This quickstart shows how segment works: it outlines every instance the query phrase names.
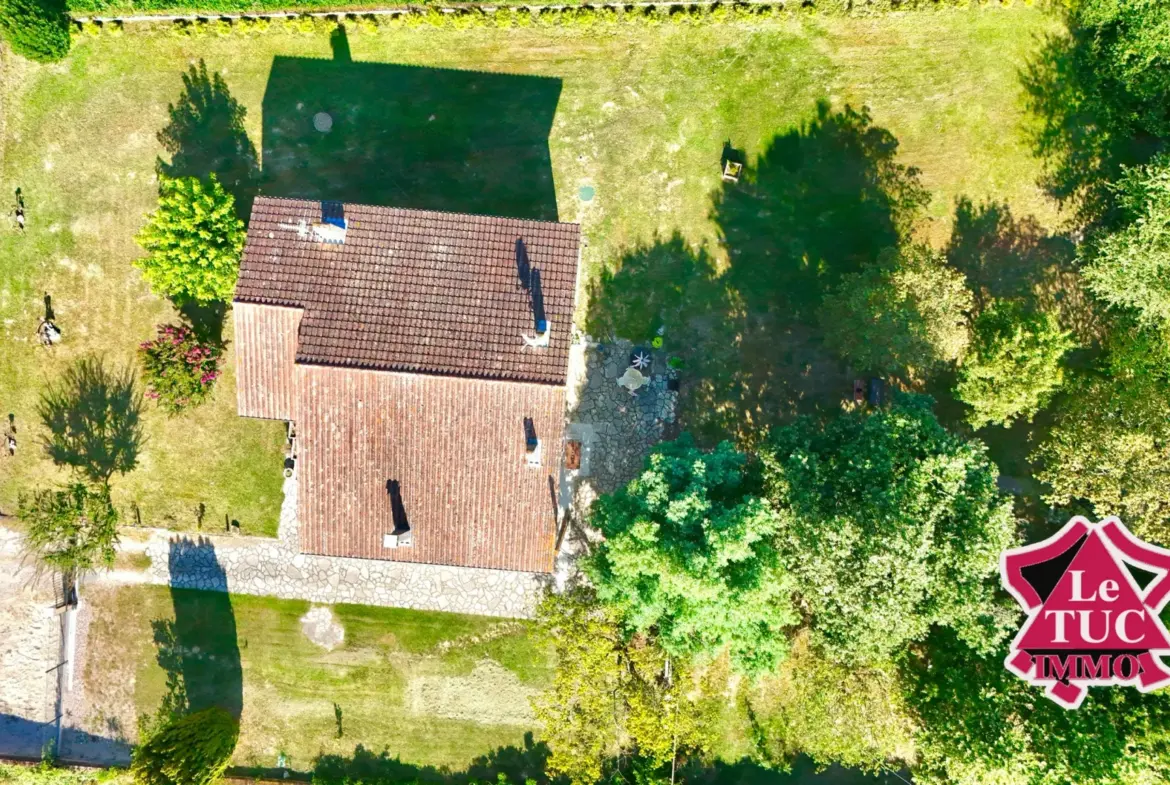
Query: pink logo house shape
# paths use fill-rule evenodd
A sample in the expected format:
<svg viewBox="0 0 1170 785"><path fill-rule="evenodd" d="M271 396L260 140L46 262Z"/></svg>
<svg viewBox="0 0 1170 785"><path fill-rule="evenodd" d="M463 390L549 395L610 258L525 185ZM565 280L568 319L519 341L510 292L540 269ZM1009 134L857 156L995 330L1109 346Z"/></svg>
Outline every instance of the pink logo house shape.
<svg viewBox="0 0 1170 785"><path fill-rule="evenodd" d="M1012 643L1004 665L1012 672L1032 684L1045 687L1046 696L1068 709L1080 707L1090 686L1133 685L1145 692L1170 684L1170 674L1159 658L1170 653L1170 635L1158 615L1170 599L1170 551L1138 540L1117 518L1108 518L1096 524L1076 516L1050 539L1002 553L1001 576L1004 585L1029 616ZM1143 587L1137 582L1127 563L1155 576Z"/></svg>

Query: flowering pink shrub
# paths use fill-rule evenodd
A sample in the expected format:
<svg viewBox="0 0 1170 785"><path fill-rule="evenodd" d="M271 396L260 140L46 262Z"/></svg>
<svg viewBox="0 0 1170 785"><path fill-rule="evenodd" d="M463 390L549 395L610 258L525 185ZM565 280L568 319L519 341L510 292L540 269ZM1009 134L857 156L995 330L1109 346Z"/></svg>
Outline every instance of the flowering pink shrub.
<svg viewBox="0 0 1170 785"><path fill-rule="evenodd" d="M210 396L216 380L221 374L219 367L224 347L220 342L200 341L189 328L179 325L160 325L156 339L139 344L147 390L145 396L158 401L161 407L172 413L177 413L190 406L200 404Z"/></svg>

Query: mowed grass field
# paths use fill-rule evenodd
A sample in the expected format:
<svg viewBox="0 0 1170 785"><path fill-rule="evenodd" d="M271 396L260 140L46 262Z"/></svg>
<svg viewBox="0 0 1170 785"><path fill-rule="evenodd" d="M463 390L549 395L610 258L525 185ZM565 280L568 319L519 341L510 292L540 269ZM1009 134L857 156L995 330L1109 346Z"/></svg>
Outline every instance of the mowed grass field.
<svg viewBox="0 0 1170 785"><path fill-rule="evenodd" d="M113 365L128 363L159 322L176 318L169 303L150 292L131 263L140 252L133 238L157 198L156 162L164 153L156 137L183 91L183 74L201 59L246 111L242 126L260 156L259 191L279 195L305 195L549 217L583 224L585 275L590 278L634 247L677 233L689 244L726 259L711 211L725 141L744 152L750 165L774 137L815 118L817 101L870 108L874 124L897 138L900 161L917 167L933 196L922 233L935 243L945 243L956 198L996 199L1050 227L1059 216L1036 186L1040 171L1027 143L1018 72L1055 22L1035 8L908 13L869 18L799 18L696 27L601 26L586 28L352 30L340 57L327 34L278 31L221 37L178 37L130 25L124 34L81 38L63 63L41 67L4 55L0 207L21 187L30 223L21 235L10 218L0 226L0 414L13 413L20 443L16 459L0 458L0 510L10 512L20 491L62 478L40 449L36 405L43 388L78 356L96 352ZM280 499L281 424L237 418L231 361L212 402L179 417L166 417L147 403L146 441L137 470L114 479L115 498L144 524L192 530L202 504L204 527L238 519L245 533L273 533ZM36 345L33 336L48 293L65 342L50 352ZM533 80L466 79L433 68L553 78ZM310 121L321 110L336 118L330 143L317 141ZM379 62L419 68L375 68Z"/></svg>
<svg viewBox="0 0 1170 785"><path fill-rule="evenodd" d="M466 769L476 759L504 747L524 748L524 734L536 728L529 699L551 680L551 652L537 644L527 622L396 609L341 605L330 608L335 622L344 630L344 640L330 651L310 640L300 625L310 603L261 597L136 586L88 590L87 598L92 616L83 671L89 716L81 718L92 732L107 737L118 732L133 740L139 714L154 715L168 689L168 673L181 673L193 709L215 704L241 709L241 734L233 762L239 766L274 767L282 753L291 769L309 770L319 755L352 756L358 743L377 755L384 750L412 765ZM160 624L172 631L171 658L159 657Z"/></svg>

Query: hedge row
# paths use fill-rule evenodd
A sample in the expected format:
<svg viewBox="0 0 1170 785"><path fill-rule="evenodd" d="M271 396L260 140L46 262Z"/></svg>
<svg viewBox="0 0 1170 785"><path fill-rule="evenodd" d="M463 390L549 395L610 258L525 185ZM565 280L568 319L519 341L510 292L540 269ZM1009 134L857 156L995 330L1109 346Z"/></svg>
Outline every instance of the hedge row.
<svg viewBox="0 0 1170 785"><path fill-rule="evenodd" d="M579 26L625 23L656 25L664 23L703 24L776 17L792 12L850 15L878 14L893 11L1010 7L1016 3L1032 5L1034 0L816 0L779 0L768 3L717 2L708 4L648 5L595 5L535 6L523 5L438 7L416 6L389 13L337 12L333 13L309 12L273 18L262 16L265 11L252 8L234 17L211 16L173 21L176 34L193 35L222 35L264 31L275 25L280 29L309 33L332 28L335 24L346 23L351 31L371 32L382 26L426 26L460 28L482 27ZM122 27L119 21L85 21L78 26L83 33L98 34L104 29L117 32ZM217 0L228 4L235 0Z"/></svg>
<svg viewBox="0 0 1170 785"><path fill-rule="evenodd" d="M1034 0L780 0L755 4L737 4L733 2L716 2L710 5L648 6L612 4L549 6L531 6L531 0L502 0L488 6L461 6L444 16L494 16L494 9L533 16L568 15L580 18L635 18L642 15L652 19L656 16L760 15L792 11L837 15L864 15L903 11L929 11L933 9L1023 5L1032 6ZM360 15L361 9L386 8L386 1L372 0L176 0L68 0L69 12L75 16L106 16L111 17L138 14L259 14L279 12L321 13L339 8L338 15ZM396 4L429 14L442 13L431 0L398 0Z"/></svg>

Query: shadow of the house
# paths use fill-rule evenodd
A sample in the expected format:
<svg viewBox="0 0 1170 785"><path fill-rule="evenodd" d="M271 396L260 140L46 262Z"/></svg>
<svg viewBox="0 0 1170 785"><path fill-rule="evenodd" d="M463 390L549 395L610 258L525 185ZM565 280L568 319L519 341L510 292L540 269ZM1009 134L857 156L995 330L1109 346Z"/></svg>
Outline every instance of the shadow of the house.
<svg viewBox="0 0 1170 785"><path fill-rule="evenodd" d="M343 34L335 37L333 60L278 56L274 59L263 102L263 149L262 192L268 195L552 220L558 215L547 139L562 89L559 78L466 71L350 60Z"/></svg>
<svg viewBox="0 0 1170 785"><path fill-rule="evenodd" d="M159 664L167 674L167 689L161 709L162 716L175 717L216 706L238 718L242 710L242 671L235 619L225 573L217 558L213 543L205 538L174 537L170 542L169 565L172 581L171 592L174 620L157 620L152 623ZM199 589L185 588L195 584ZM184 576L181 582L174 576Z"/></svg>

